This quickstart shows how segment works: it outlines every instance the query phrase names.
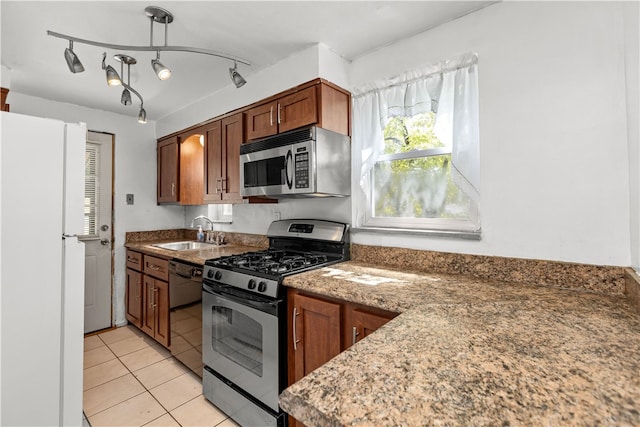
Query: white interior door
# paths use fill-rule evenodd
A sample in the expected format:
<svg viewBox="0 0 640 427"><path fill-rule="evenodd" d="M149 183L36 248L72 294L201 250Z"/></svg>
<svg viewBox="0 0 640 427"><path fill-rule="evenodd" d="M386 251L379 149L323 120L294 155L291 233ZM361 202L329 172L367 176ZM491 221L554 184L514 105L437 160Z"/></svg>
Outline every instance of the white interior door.
<svg viewBox="0 0 640 427"><path fill-rule="evenodd" d="M112 234L112 183L113 135L89 131L86 149L85 172L85 201L84 234L81 239L85 244L85 333L107 328L112 326Z"/></svg>

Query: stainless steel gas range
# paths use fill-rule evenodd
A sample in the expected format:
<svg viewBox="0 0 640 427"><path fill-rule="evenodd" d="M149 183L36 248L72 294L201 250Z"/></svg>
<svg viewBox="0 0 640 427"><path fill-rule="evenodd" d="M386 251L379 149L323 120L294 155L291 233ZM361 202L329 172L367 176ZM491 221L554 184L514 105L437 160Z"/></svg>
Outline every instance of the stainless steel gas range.
<svg viewBox="0 0 640 427"><path fill-rule="evenodd" d="M282 281L286 276L344 261L349 259L348 224L318 220L282 220L273 222L268 229L269 249L224 257L206 261L203 273L203 378L203 395L242 426L284 426L287 422L286 414L278 407L278 395L287 385L286 334L286 297Z"/></svg>

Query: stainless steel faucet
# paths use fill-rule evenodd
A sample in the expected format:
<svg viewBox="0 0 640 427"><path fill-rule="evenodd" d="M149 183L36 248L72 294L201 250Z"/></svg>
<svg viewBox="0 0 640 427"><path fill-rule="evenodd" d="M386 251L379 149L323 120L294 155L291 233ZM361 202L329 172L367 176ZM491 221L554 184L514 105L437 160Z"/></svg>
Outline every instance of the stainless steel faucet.
<svg viewBox="0 0 640 427"><path fill-rule="evenodd" d="M213 231L214 227L214 222L206 216L202 215L199 215L192 220L191 224L191 228L194 228L195 221L198 220L202 219L208 221L211 227L211 231Z"/></svg>

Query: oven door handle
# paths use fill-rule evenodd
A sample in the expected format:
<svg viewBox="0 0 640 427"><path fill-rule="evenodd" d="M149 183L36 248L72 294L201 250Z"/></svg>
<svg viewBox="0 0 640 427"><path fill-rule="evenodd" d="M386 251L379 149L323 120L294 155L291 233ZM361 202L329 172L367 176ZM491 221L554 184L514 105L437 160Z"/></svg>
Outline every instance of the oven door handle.
<svg viewBox="0 0 640 427"><path fill-rule="evenodd" d="M250 299L246 299L238 297L234 295L221 291L212 289L209 285L203 284L203 291L238 304L254 308L258 310L267 312L272 310L277 305L271 301L258 301Z"/></svg>

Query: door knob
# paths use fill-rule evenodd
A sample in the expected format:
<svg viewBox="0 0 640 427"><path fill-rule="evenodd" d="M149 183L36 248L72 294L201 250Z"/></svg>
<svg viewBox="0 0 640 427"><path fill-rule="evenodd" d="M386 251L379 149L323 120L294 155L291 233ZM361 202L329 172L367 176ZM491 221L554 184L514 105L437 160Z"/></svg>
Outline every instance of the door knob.
<svg viewBox="0 0 640 427"><path fill-rule="evenodd" d="M103 225L100 227L101 231L107 231L109 228L109 226L105 224L106 225Z"/></svg>
<svg viewBox="0 0 640 427"><path fill-rule="evenodd" d="M107 239L101 239L100 242L102 245L107 245L109 244L109 240Z"/></svg>

